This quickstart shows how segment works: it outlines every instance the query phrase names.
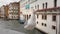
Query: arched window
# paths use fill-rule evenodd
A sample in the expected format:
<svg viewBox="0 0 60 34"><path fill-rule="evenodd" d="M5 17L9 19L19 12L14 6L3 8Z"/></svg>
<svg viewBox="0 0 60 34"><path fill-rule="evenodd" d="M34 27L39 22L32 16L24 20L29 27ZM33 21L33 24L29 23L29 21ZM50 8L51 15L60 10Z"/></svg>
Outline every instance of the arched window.
<svg viewBox="0 0 60 34"><path fill-rule="evenodd" d="M43 6L43 10L44 8L44 3L42 4Z"/></svg>
<svg viewBox="0 0 60 34"><path fill-rule="evenodd" d="M54 0L54 7L58 6L57 5L57 0Z"/></svg>
<svg viewBox="0 0 60 34"><path fill-rule="evenodd" d="M46 7L47 9L47 5L48 5L46 1L45 5L46 3Z"/></svg>

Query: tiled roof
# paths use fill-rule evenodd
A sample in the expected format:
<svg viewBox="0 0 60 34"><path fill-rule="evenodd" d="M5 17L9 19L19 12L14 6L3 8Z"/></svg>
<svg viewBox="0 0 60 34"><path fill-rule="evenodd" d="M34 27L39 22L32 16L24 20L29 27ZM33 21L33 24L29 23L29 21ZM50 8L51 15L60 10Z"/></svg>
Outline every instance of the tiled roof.
<svg viewBox="0 0 60 34"><path fill-rule="evenodd" d="M60 7L55 7L53 8L49 8L37 10L36 12L44 11L55 10L59 9L60 11Z"/></svg>

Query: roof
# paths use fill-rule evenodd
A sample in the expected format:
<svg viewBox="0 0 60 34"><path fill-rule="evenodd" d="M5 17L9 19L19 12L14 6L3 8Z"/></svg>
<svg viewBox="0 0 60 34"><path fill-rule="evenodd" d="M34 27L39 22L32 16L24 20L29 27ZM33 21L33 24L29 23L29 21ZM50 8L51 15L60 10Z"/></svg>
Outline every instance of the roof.
<svg viewBox="0 0 60 34"><path fill-rule="evenodd" d="M20 2L12 2L14 3L9 3L12 4L18 4Z"/></svg>
<svg viewBox="0 0 60 34"><path fill-rule="evenodd" d="M19 2L13 2L8 5L19 5Z"/></svg>
<svg viewBox="0 0 60 34"><path fill-rule="evenodd" d="M60 7L55 7L53 8L49 8L37 10L36 12L47 11L54 10L58 10L56 9L60 10Z"/></svg>

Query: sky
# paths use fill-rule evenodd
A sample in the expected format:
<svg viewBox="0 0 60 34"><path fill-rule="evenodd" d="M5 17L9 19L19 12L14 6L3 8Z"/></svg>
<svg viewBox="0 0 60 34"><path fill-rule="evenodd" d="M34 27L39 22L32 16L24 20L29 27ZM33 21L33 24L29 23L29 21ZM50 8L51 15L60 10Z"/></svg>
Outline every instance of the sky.
<svg viewBox="0 0 60 34"><path fill-rule="evenodd" d="M4 5L8 4L12 2L17 2L21 0L0 0L0 8L3 4Z"/></svg>

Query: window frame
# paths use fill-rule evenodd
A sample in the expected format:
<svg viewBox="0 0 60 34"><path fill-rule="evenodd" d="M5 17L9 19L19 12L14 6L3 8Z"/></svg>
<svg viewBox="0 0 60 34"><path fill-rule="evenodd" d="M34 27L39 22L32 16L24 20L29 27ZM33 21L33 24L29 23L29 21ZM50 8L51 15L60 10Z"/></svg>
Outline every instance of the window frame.
<svg viewBox="0 0 60 34"><path fill-rule="evenodd" d="M52 25L52 29L55 30L56 30L56 26Z"/></svg>
<svg viewBox="0 0 60 34"><path fill-rule="evenodd" d="M44 10L44 2L42 5L42 6Z"/></svg>
<svg viewBox="0 0 60 34"><path fill-rule="evenodd" d="M39 18L39 14L37 14L37 18Z"/></svg>
<svg viewBox="0 0 60 34"><path fill-rule="evenodd" d="M56 21L56 15L53 15L52 17L52 21Z"/></svg>
<svg viewBox="0 0 60 34"><path fill-rule="evenodd" d="M47 20L47 15L42 15L42 19Z"/></svg>

